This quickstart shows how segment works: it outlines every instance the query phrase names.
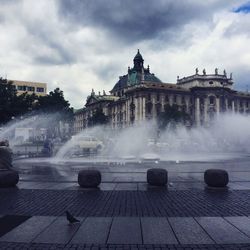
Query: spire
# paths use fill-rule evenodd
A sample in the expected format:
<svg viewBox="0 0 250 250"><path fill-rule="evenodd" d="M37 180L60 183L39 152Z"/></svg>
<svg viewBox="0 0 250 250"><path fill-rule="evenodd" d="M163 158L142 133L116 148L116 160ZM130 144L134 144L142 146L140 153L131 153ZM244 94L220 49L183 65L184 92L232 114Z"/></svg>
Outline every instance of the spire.
<svg viewBox="0 0 250 250"><path fill-rule="evenodd" d="M136 57L135 55L133 62L134 60L134 68L135 70L140 72L143 67L143 65L144 61L142 55L140 53L139 48L138 51L136 55Z"/></svg>

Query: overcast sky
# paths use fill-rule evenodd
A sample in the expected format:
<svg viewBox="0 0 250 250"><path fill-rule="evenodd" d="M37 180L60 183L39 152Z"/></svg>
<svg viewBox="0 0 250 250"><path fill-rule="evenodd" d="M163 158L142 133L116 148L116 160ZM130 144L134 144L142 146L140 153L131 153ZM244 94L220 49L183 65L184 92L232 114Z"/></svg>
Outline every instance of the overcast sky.
<svg viewBox="0 0 250 250"><path fill-rule="evenodd" d="M182 77L194 74L196 66L201 70L206 67L207 73L213 73L216 66L221 73L225 68L228 73L232 72L235 83L234 88L243 90L250 89L250 2L238 0L154 0L44 0L40 1L28 0L0 0L0 76L15 80L22 80L44 82L48 84L49 91L59 87L64 91L65 97L74 108L80 108L84 106L86 98L90 93L93 87L96 92L104 90L110 91L120 76L126 74L128 66L133 66L133 58L139 48L144 58L145 66L150 65L151 71L164 82L176 83L177 74Z"/></svg>

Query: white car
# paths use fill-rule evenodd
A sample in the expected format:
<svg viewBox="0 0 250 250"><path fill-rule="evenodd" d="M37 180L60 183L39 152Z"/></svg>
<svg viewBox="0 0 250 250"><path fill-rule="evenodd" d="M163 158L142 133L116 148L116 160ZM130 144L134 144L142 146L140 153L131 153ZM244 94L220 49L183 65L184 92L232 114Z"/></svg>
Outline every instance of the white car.
<svg viewBox="0 0 250 250"><path fill-rule="evenodd" d="M98 151L102 149L104 145L103 146L103 142L94 137L90 136L72 136L72 140L74 147L83 150L94 150Z"/></svg>

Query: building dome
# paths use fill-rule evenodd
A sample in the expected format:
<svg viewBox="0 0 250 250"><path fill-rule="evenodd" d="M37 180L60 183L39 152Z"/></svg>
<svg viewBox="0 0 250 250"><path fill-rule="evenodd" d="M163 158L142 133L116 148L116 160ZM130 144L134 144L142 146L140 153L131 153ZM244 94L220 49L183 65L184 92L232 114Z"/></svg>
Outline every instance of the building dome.
<svg viewBox="0 0 250 250"><path fill-rule="evenodd" d="M128 68L128 74L121 76L120 77L118 81L115 85L111 91L111 93L114 93L119 91L129 86L140 84L142 81L155 82L161 83L160 79L159 79L152 73L150 73L149 67L145 69L143 65L144 61L144 60L138 48L137 53L134 58L133 60L134 64L134 66L132 69Z"/></svg>
<svg viewBox="0 0 250 250"><path fill-rule="evenodd" d="M143 67L144 60L141 54L140 53L139 48L138 51L133 60L134 64L134 69L138 71L142 71L141 70Z"/></svg>

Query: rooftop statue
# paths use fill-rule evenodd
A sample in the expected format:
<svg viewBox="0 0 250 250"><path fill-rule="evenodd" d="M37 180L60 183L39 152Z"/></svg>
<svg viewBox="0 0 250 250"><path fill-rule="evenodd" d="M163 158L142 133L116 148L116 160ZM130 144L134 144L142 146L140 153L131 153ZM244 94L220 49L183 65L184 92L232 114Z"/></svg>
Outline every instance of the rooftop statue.
<svg viewBox="0 0 250 250"><path fill-rule="evenodd" d="M223 72L224 76L228 76L227 75L225 68Z"/></svg>
<svg viewBox="0 0 250 250"><path fill-rule="evenodd" d="M215 75L218 75L218 68L215 68Z"/></svg>
<svg viewBox="0 0 250 250"><path fill-rule="evenodd" d="M197 67L195 70L197 75L199 71Z"/></svg>
<svg viewBox="0 0 250 250"><path fill-rule="evenodd" d="M203 69L203 75L206 75L206 71L207 70Z"/></svg>

